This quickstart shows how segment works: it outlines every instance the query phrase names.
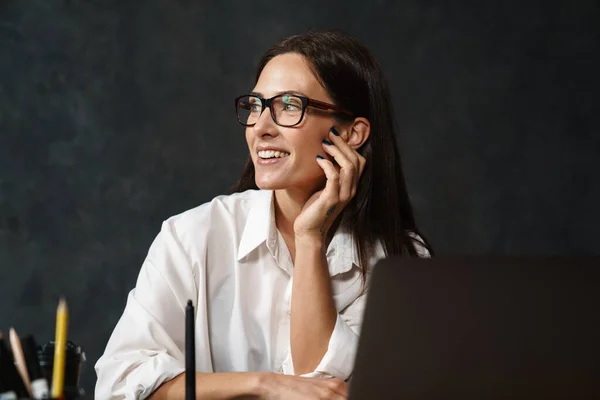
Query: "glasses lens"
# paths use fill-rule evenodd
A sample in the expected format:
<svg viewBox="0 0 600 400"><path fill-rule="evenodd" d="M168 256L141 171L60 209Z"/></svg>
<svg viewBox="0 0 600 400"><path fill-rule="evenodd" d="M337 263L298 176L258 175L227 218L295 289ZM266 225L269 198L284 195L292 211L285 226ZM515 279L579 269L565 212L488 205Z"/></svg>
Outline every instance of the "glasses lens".
<svg viewBox="0 0 600 400"><path fill-rule="evenodd" d="M272 107L276 122L281 125L286 126L292 126L298 124L302 117L302 110L303 106L301 98L294 95L284 94L273 99Z"/></svg>
<svg viewBox="0 0 600 400"><path fill-rule="evenodd" d="M239 122L244 125L251 125L255 124L258 120L260 116L262 108L262 103L259 97L253 96L244 96L239 99L237 105L237 113Z"/></svg>

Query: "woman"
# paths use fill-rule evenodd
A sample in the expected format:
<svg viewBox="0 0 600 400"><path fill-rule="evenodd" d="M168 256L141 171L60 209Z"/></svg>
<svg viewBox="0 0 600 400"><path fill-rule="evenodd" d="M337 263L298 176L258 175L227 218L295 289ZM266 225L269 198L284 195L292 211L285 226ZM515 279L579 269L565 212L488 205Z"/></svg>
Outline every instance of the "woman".
<svg viewBox="0 0 600 400"><path fill-rule="evenodd" d="M266 399L294 399L347 398L346 382L351 374L371 267L379 259L387 255L428 256L427 246L417 233L396 143L391 102L385 78L370 53L352 37L339 32L317 32L289 37L275 45L261 59L253 92L235 99L239 123L245 126L250 157L234 194L216 199L165 221L144 262L135 289L129 294L127 306L97 366L96 398L140 398L167 399L184 398L184 316L187 299L192 299L196 307L197 395L198 399L222 399L243 396Z"/></svg>

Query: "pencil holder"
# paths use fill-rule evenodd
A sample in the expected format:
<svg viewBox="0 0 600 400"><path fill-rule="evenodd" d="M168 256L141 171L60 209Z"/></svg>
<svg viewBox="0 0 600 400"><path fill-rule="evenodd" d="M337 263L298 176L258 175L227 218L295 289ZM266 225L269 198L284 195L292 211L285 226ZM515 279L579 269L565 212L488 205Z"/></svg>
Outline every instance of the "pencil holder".
<svg viewBox="0 0 600 400"><path fill-rule="evenodd" d="M80 346L76 345L72 341L68 341L65 358L64 395L64 400L70 400L81 399L85 394L82 388L79 387L79 379L86 360L85 354ZM52 381L53 366L55 345L54 340L39 348L38 352L38 356L43 376L46 378L47 382L51 385Z"/></svg>
<svg viewBox="0 0 600 400"><path fill-rule="evenodd" d="M69 396L65 391L65 395L64 400L75 399L79 400L83 400L83 394L77 397L69 397ZM53 398L49 397L45 397L41 400L63 400L61 399ZM19 398L16 400L38 400L40 399L31 398L27 397L29 398Z"/></svg>
<svg viewBox="0 0 600 400"><path fill-rule="evenodd" d="M64 394L64 400L68 400L72 399L83 400L83 394L76 397L68 397L73 395L72 394L68 394L66 391ZM63 400L49 397L45 397L41 400ZM20 398L17 400L37 400L39 399L29 398Z"/></svg>

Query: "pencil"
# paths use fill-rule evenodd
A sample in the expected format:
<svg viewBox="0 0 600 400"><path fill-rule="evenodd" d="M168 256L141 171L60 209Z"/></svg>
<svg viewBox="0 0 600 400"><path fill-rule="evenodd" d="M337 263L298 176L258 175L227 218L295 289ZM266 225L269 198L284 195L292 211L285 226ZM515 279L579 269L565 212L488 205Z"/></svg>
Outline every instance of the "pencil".
<svg viewBox="0 0 600 400"><path fill-rule="evenodd" d="M24 356L22 347L20 339L17 334L14 328L11 327L9 331L9 339L15 365L16 368L23 381L25 387L29 395L33 396L31 388L31 383L27 367L26 361Z"/></svg>
<svg viewBox="0 0 600 400"><path fill-rule="evenodd" d="M52 399L63 399L63 393L65 369L65 365L68 318L68 311L67 304L64 298L61 298L57 309L56 326L56 334L55 338L53 367L52 384Z"/></svg>

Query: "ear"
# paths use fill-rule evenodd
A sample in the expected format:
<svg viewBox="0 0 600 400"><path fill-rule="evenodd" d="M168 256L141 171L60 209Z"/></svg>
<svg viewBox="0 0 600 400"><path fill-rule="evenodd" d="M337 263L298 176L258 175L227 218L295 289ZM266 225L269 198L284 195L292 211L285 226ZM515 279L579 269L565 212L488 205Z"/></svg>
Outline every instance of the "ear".
<svg viewBox="0 0 600 400"><path fill-rule="evenodd" d="M366 118L362 117L358 117L353 120L345 131L343 137L346 142L349 146L355 150L359 149L366 141L370 135L370 122Z"/></svg>

